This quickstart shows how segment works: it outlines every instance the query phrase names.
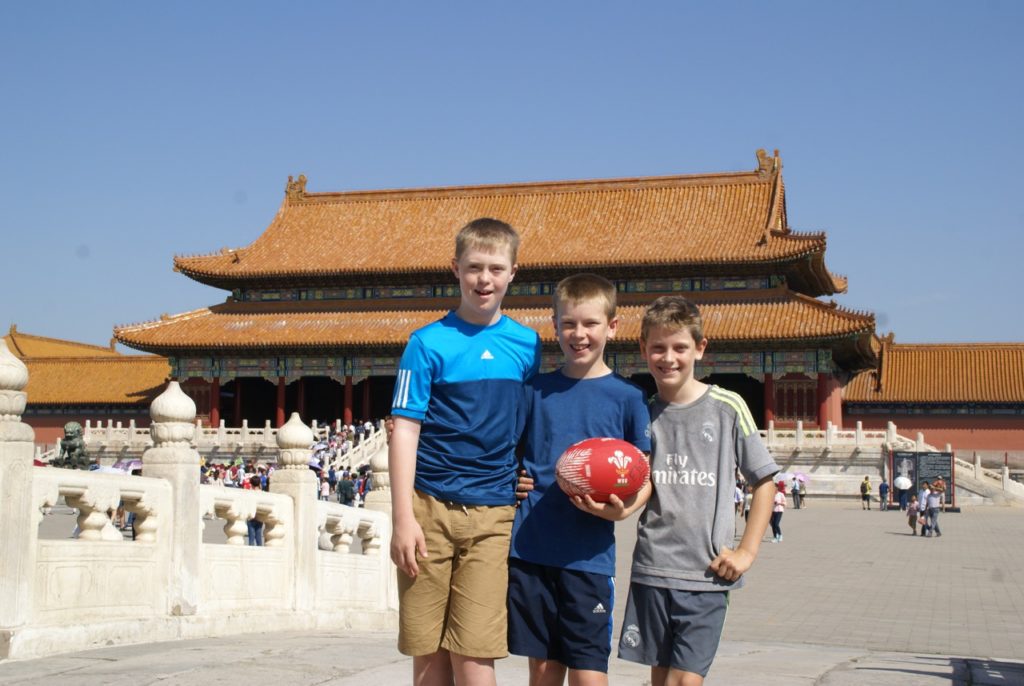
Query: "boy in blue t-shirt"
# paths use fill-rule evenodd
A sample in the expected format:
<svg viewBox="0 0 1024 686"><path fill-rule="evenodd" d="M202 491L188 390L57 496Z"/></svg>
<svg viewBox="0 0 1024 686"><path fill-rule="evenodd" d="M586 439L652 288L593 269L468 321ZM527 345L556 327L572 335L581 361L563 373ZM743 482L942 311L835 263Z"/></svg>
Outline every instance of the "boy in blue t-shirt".
<svg viewBox="0 0 1024 686"><path fill-rule="evenodd" d="M493 659L507 655L506 629L507 554L515 506L515 452L522 385L539 367L540 340L536 333L501 314L501 302L515 274L518 235L507 223L485 217L469 223L458 232L452 268L461 288L459 307L441 319L412 333L397 372L392 411L394 422L389 448L393 527L390 555L399 569L399 651L413 657L414 683L495 683Z"/></svg>
<svg viewBox="0 0 1024 686"><path fill-rule="evenodd" d="M615 495L606 519L581 510L556 484L555 467L558 457L572 444L592 436L625 439L647 453L650 449L648 430L649 414L642 390L611 371L604 360L605 345L617 329L615 286L598 275L582 274L563 279L555 288L553 324L565 360L561 369L534 377L526 386L523 468L534 484L516 513L509 563L509 651L529 658L531 684L561 684L568 668L572 684L606 684L610 651L615 562L614 520L625 506Z"/></svg>

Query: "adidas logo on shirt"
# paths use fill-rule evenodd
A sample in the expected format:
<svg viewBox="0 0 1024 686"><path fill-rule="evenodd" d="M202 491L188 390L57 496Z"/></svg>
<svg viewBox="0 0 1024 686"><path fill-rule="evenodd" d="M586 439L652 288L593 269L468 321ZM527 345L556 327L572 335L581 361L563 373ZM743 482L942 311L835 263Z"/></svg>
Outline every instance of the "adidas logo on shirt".
<svg viewBox="0 0 1024 686"><path fill-rule="evenodd" d="M489 350L485 349L482 354L481 353L480 359L485 360L491 360L495 359L493 355Z"/></svg>
<svg viewBox="0 0 1024 686"><path fill-rule="evenodd" d="M602 614L606 613L606 609L604 608L603 603L599 602L594 608L592 612L593 613L598 614Z"/></svg>

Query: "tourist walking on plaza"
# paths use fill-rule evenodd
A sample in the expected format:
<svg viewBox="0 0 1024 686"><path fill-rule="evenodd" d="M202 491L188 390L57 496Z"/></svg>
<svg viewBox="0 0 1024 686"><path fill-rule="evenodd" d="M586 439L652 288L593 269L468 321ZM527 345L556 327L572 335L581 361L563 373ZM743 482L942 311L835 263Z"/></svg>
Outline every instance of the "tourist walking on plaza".
<svg viewBox="0 0 1024 686"><path fill-rule="evenodd" d="M879 506L881 511L887 511L888 507L889 485L883 476L883 479L879 486L879 495L880 501Z"/></svg>
<svg viewBox="0 0 1024 686"><path fill-rule="evenodd" d="M929 530L929 525L927 519L927 513L928 499L931 493L930 481L924 480L921 483L921 488L918 495L918 505L920 513L925 517L925 521L922 525L921 536L925 536Z"/></svg>
<svg viewBox="0 0 1024 686"><path fill-rule="evenodd" d="M865 476L860 485L860 492L862 500L862 509L870 511L871 488L869 476Z"/></svg>
<svg viewBox="0 0 1024 686"><path fill-rule="evenodd" d="M927 499L927 525L929 538L933 534L937 537L942 535L938 522L939 511L944 506L945 488L945 482L938 478L933 484Z"/></svg>
<svg viewBox="0 0 1024 686"><path fill-rule="evenodd" d="M776 485L778 490L774 496L774 504L770 522L773 534L772 542L777 543L783 540L781 525L781 520L786 504L785 492L786 488L784 481L779 481Z"/></svg>
<svg viewBox="0 0 1024 686"><path fill-rule="evenodd" d="M801 509L802 501L801 484L797 477L794 476L791 489L794 507L794 509Z"/></svg>
<svg viewBox="0 0 1024 686"><path fill-rule="evenodd" d="M906 510L908 518L908 524L912 530L912 535L917 536L917 529L919 514L919 507L917 495L912 495Z"/></svg>

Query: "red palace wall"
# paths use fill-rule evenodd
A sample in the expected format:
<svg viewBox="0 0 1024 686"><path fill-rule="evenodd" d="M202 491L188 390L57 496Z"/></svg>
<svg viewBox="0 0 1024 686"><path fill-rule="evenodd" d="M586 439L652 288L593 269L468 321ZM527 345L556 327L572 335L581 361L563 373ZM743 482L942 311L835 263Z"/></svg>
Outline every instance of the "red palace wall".
<svg viewBox="0 0 1024 686"><path fill-rule="evenodd" d="M862 415L846 412L844 416L846 428L851 428L860 420L865 429L884 430L888 421L894 422L900 435L914 439L918 431L924 434L925 442L940 449L949 443L965 459L970 459L969 454L974 451L983 451L988 454L1007 452L1024 455L1024 416L948 416L893 414L866 414Z"/></svg>

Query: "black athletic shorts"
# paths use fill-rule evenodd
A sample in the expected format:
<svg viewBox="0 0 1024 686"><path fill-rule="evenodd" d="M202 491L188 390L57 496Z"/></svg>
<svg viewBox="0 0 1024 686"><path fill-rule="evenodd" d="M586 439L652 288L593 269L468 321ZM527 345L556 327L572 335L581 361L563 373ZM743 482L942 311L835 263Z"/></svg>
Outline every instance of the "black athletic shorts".
<svg viewBox="0 0 1024 686"><path fill-rule="evenodd" d="M509 562L508 607L508 631L509 653L541 659L556 660L572 669L607 672L611 649L614 578L605 575L536 564L513 558Z"/></svg>

